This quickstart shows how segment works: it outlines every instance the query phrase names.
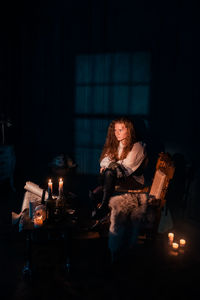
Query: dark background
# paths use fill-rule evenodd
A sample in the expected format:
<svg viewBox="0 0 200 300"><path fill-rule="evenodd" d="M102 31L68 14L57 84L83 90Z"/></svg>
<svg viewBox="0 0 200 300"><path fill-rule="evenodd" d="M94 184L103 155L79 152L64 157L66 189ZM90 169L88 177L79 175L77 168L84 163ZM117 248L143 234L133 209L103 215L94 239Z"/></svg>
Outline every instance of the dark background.
<svg viewBox="0 0 200 300"><path fill-rule="evenodd" d="M143 51L150 51L152 59L152 72L149 120L152 134L162 141L167 152L182 154L187 165L192 166L198 175L199 157L199 112L198 108L199 96L199 51L198 42L199 34L197 10L192 1L115 1L110 0L84 1L79 0L69 1L60 0L38 1L29 1L8 1L1 5L0 14L1 18L0 35L0 112L11 118L13 126L6 130L6 143L14 145L16 156L16 177L22 190L25 180L32 180L36 174L42 174L49 160L55 155L61 152L66 152L73 156L74 150L74 126L75 84L74 80L75 64L75 59L78 54L109 53ZM199 220L199 206L197 197L193 195L191 216ZM197 188L199 176L194 184Z"/></svg>

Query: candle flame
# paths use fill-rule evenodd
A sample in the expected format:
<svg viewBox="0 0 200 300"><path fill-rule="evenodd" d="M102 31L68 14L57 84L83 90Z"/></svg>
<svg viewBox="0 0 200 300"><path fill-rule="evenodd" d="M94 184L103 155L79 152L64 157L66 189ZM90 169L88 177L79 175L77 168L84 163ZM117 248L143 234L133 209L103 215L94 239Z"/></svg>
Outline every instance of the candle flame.
<svg viewBox="0 0 200 300"><path fill-rule="evenodd" d="M179 245L178 243L172 243L173 250L174 249L178 249Z"/></svg>
<svg viewBox="0 0 200 300"><path fill-rule="evenodd" d="M168 233L168 237L174 237L174 233Z"/></svg>
<svg viewBox="0 0 200 300"><path fill-rule="evenodd" d="M171 245L174 239L174 233L168 233L168 241L170 245Z"/></svg>
<svg viewBox="0 0 200 300"><path fill-rule="evenodd" d="M185 246L186 242L184 239L180 239L180 246Z"/></svg>

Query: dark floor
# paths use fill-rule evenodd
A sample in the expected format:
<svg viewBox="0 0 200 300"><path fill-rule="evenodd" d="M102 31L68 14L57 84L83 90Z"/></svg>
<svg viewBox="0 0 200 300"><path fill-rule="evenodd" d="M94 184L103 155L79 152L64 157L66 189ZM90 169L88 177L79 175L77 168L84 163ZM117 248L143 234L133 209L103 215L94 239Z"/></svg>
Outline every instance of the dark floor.
<svg viewBox="0 0 200 300"><path fill-rule="evenodd" d="M184 236L187 241L187 246L184 254L172 255L167 243L167 233L157 236L155 243L145 243L141 241L116 263L111 264L108 250L106 237L98 238L96 234L86 233L78 238L72 240L72 253L70 274L64 271L64 262L63 243L59 240L51 240L43 242L35 242L32 247L33 271L31 278L24 276L22 271L25 263L25 249L26 243L24 234L18 232L17 226L13 227L10 223L9 213L4 213L11 211L17 196L4 186L1 190L3 195L3 203L7 203L1 210L0 253L0 265L1 279L0 283L1 299L103 299L107 298L112 299L174 299L176 294L179 299L199 299L200 295L199 275L200 261L200 229L199 224L195 224L190 221L177 218L174 222L173 232L177 238Z"/></svg>

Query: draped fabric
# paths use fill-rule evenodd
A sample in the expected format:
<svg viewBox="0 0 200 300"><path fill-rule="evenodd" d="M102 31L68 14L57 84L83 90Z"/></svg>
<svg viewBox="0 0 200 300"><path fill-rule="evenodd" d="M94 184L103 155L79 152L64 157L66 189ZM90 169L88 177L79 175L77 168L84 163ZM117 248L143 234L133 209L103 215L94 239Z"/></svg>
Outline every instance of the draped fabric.
<svg viewBox="0 0 200 300"><path fill-rule="evenodd" d="M109 233L109 248L113 257L116 253L121 253L129 248L136 243L140 226L144 223L151 228L155 219L155 211L152 209L150 209L149 202L149 195L146 193L137 193L133 194L129 193L124 194L111 197L109 204L111 211Z"/></svg>

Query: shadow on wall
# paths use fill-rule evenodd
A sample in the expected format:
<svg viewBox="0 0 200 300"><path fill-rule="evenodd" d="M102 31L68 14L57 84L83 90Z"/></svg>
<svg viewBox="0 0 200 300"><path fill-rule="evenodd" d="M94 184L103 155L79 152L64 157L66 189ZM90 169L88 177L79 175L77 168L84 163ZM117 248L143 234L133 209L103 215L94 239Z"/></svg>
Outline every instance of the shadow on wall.
<svg viewBox="0 0 200 300"><path fill-rule="evenodd" d="M186 146L184 147L178 143L166 141L162 141L157 138L149 129L144 119L140 117L135 117L133 120L135 127L138 139L142 140L146 143L147 147L147 152L150 159L147 177L150 181L155 170L155 166L158 156L159 152L167 152L171 155L174 162L175 167L175 171L173 179L170 184L166 197L168 205L174 219L177 217L183 218L183 217L191 219L198 222L200 221L200 205L198 193L198 189L200 185L200 164L191 157L190 149Z"/></svg>
<svg viewBox="0 0 200 300"><path fill-rule="evenodd" d="M186 199L185 194L187 177L186 170L186 163L185 159L183 155L179 153L175 153L172 157L174 163L175 169L174 175L168 189L167 196L166 194L167 205L170 210L172 214L173 219L175 219L177 215L178 216L183 216L184 212L186 208Z"/></svg>
<svg viewBox="0 0 200 300"><path fill-rule="evenodd" d="M197 163L188 162L185 157L182 153L176 153L172 156L174 163L175 167L175 171L173 179L169 187L166 197L168 206L171 211L174 222L178 218L182 219L184 218L193 220L197 222L200 222L200 211L199 194L198 190L200 183L200 165Z"/></svg>
<svg viewBox="0 0 200 300"><path fill-rule="evenodd" d="M165 147L163 142L150 130L149 126L148 121L143 118L139 116L134 116L133 121L137 137L138 140L143 141L146 145L147 154L149 159L148 167L145 175L148 185L148 181L150 185L150 183L155 171L156 163L160 152L165 152Z"/></svg>
<svg viewBox="0 0 200 300"><path fill-rule="evenodd" d="M200 163L194 163L190 165L188 169L188 180L186 188L186 217L197 222L200 222L200 205L199 196L200 176Z"/></svg>

